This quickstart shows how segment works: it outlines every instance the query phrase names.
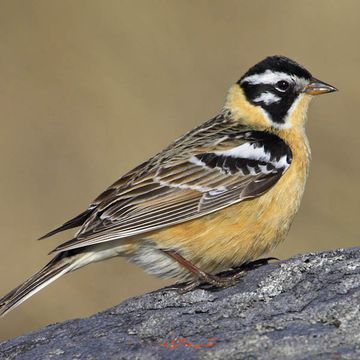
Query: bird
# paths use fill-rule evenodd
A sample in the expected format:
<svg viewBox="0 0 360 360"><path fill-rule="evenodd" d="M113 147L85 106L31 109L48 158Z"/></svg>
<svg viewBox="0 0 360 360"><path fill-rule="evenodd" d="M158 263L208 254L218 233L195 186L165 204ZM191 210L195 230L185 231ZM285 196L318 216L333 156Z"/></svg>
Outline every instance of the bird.
<svg viewBox="0 0 360 360"><path fill-rule="evenodd" d="M103 192L80 214L40 238L44 239L63 231L80 227L72 239L55 248L52 260L30 278L0 299L0 315L5 314L61 276L94 262L120 256L141 267L150 274L163 278L177 279L185 284L180 290L184 293L204 284L214 287L230 286L243 276L241 271L224 277L223 271L239 268L254 261L274 248L285 239L293 219L299 208L309 170L311 152L305 130L308 106L313 96L338 91L335 87L317 79L300 64L284 56L269 56L252 66L228 91L225 102L219 114L189 131L157 154L125 174Z"/></svg>

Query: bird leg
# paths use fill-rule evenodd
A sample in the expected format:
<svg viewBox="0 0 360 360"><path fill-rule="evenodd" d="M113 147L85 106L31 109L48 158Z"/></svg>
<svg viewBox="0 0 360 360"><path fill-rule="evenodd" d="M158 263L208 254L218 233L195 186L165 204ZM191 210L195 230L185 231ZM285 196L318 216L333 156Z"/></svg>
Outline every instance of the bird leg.
<svg viewBox="0 0 360 360"><path fill-rule="evenodd" d="M213 275L205 272L187 260L175 251L171 250L163 250L163 252L176 261L191 273L197 278L190 282L186 285L178 289L179 294L183 294L193 290L203 283L212 285L216 287L226 287L234 284L237 280L243 276L245 272L267 264L272 260L279 260L279 259L272 257L260 259L254 261L250 263L245 264L231 271L224 272L219 275Z"/></svg>
<svg viewBox="0 0 360 360"><path fill-rule="evenodd" d="M190 283L184 287L178 290L182 293L184 293L192 290L198 286L202 283L210 284L216 287L226 287L234 284L235 280L242 276L243 272L242 270L230 276L226 277L222 277L215 275L210 274L203 271L176 252L172 250L163 250L167 255L176 261L196 277L196 280Z"/></svg>

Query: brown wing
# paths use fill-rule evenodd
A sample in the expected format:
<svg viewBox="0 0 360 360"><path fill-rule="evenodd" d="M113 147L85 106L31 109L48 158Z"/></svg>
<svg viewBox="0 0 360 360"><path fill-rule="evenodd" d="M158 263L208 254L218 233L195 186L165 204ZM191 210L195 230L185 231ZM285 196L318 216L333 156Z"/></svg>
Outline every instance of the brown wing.
<svg viewBox="0 0 360 360"><path fill-rule="evenodd" d="M187 134L155 157L126 175L96 199L92 205L95 209L74 239L58 247L55 251L62 251L96 244L148 232L205 215L243 200L260 195L274 185L291 163L291 152L287 145L278 137L264 132L252 131L224 119L216 118Z"/></svg>

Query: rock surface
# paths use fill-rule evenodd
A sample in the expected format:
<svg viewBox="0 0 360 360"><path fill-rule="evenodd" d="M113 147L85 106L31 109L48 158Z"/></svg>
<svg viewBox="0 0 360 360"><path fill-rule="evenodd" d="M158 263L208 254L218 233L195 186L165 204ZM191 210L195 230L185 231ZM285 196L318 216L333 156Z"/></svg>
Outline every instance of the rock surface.
<svg viewBox="0 0 360 360"><path fill-rule="evenodd" d="M301 255L288 260L263 266L251 271L235 286L219 290L198 289L184 295L178 295L175 290L163 289L130 299L115 307L85 319L79 319L53 325L21 337L0 344L0 359L193 359L360 359L360 248L351 248L322 253Z"/></svg>

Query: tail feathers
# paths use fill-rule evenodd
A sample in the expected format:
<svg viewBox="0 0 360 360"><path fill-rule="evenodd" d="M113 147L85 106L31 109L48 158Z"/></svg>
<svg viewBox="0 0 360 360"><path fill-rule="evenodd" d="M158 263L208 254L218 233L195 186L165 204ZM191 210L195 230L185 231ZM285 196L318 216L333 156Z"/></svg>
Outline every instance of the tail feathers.
<svg viewBox="0 0 360 360"><path fill-rule="evenodd" d="M72 270L74 263L71 257L64 257L63 254L59 254L43 268L19 286L0 299L0 316L3 316L40 290L64 274Z"/></svg>
<svg viewBox="0 0 360 360"><path fill-rule="evenodd" d="M90 207L82 213L66 222L62 225L49 232L43 236L38 239L40 240L45 239L56 234L60 232L80 226L85 222L92 213L94 209L94 207Z"/></svg>

